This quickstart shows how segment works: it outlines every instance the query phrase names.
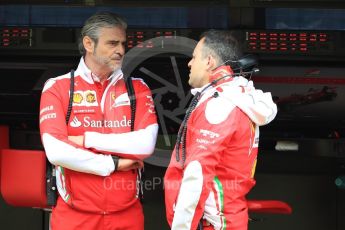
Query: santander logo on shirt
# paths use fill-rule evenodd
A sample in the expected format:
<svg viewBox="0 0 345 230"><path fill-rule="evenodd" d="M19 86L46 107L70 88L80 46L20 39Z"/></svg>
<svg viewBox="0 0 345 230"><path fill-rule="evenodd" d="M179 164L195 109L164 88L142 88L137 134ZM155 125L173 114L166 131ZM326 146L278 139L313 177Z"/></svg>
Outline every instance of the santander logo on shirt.
<svg viewBox="0 0 345 230"><path fill-rule="evenodd" d="M123 119L119 120L93 120L88 116L83 117L83 121L82 119L81 121L75 116L70 123L70 126L74 128L77 128L82 126L86 128L90 128L88 127L95 128L100 128L104 127L111 128L130 127L131 125L131 120L126 118L126 116L123 116Z"/></svg>

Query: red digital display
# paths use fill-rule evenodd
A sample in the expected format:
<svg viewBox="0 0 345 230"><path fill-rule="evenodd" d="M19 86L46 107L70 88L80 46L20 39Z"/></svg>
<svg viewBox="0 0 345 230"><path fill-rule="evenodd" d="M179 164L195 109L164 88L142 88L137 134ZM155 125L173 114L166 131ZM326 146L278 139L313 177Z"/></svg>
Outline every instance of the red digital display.
<svg viewBox="0 0 345 230"><path fill-rule="evenodd" d="M247 31L246 36L247 48L249 52L258 53L263 53L261 52L270 53L311 53L328 51L332 49L331 42L331 37L328 33L320 32L300 32L278 31Z"/></svg>
<svg viewBox="0 0 345 230"><path fill-rule="evenodd" d="M153 48L154 46L153 42L149 39L160 37L162 38L162 40L175 38L174 37L176 36L176 31L168 30L153 31L151 30L128 30L127 33L127 48L130 49L134 47L141 48Z"/></svg>
<svg viewBox="0 0 345 230"><path fill-rule="evenodd" d="M24 47L28 47L32 46L32 31L31 29L23 28L0 28L0 46L3 47L19 47L17 46Z"/></svg>

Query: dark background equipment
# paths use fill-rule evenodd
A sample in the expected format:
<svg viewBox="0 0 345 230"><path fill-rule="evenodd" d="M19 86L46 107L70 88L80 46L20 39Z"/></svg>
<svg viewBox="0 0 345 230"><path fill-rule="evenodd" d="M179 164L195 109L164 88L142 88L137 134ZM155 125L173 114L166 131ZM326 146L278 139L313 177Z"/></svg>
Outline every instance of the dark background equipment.
<svg viewBox="0 0 345 230"><path fill-rule="evenodd" d="M266 221L250 223L250 229L294 229L325 229L340 230L345 229L345 190L341 188L345 170L345 144L343 136L345 132L345 42L345 2L340 0L301 0L248 0L176 1L149 1L67 0L41 1L1 0L0 5L0 119L0 124L9 128L9 147L20 149L42 149L38 129L38 111L40 95L44 82L49 78L63 74L76 67L80 57L77 48L77 44L81 25L88 16L99 10L108 10L123 15L129 23L127 36L128 62L134 64L125 68L132 76L144 78L152 90L160 124L158 141L154 157L147 160L146 176L148 180L145 205L146 229L167 229L164 213L162 190L162 178L185 110L191 97L189 93L187 65L196 41L202 31L211 28L231 30L240 41L245 53L253 53L258 57L260 72L252 77L256 87L271 92L279 108L278 116L270 125L262 127L256 179L258 183L248 197L255 199L275 199L287 201L293 208L293 215L259 215ZM47 229L47 215L39 210L9 207L0 200L0 229ZM0 139L6 135L2 131Z"/></svg>

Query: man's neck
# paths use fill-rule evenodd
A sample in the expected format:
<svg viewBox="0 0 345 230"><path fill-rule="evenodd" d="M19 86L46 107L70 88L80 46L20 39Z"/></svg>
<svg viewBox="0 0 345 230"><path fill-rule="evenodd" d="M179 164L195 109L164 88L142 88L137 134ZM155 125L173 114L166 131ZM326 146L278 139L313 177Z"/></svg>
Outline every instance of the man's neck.
<svg viewBox="0 0 345 230"><path fill-rule="evenodd" d="M101 66L96 63L93 62L89 60L89 59L86 55L84 58L85 64L90 70L93 76L93 77L95 81L95 78L102 84L110 77L113 72L110 68L104 68L104 66Z"/></svg>
<svg viewBox="0 0 345 230"><path fill-rule="evenodd" d="M98 78L99 82L102 84L108 79L111 74L112 73L103 73L99 74L98 72L92 72L95 76L93 77Z"/></svg>
<svg viewBox="0 0 345 230"><path fill-rule="evenodd" d="M224 66L220 66L213 70L211 75L210 76L209 81L211 82L220 79L225 76L227 76L227 79L221 80L222 81L217 83L220 83L226 81L227 81L232 78L233 74L233 72L230 66L228 66L222 65Z"/></svg>

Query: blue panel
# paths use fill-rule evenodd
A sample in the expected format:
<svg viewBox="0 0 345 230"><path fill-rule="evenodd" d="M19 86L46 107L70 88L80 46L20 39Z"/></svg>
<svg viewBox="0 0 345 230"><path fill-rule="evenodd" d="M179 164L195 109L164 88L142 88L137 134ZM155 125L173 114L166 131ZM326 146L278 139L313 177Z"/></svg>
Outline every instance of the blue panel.
<svg viewBox="0 0 345 230"><path fill-rule="evenodd" d="M76 27L80 27L87 18L97 10L91 7L78 7L48 6L33 6L31 13L32 17L31 26L49 26Z"/></svg>
<svg viewBox="0 0 345 230"><path fill-rule="evenodd" d="M102 11L110 11L121 15L126 19L130 27L161 28L221 28L226 29L228 26L228 13L225 7L220 6L208 7L147 7L143 8L127 7L91 7L69 6L26 5L20 6L16 5L4 5L0 7L0 21L1 25L12 26L38 26L77 27L81 27L86 19L95 12ZM202 15L201 20L199 15Z"/></svg>
<svg viewBox="0 0 345 230"><path fill-rule="evenodd" d="M345 30L345 9L305 9L283 8L267 8L266 11L266 29L274 29L309 30Z"/></svg>
<svg viewBox="0 0 345 230"><path fill-rule="evenodd" d="M30 7L26 5L21 6L5 5L0 5L0 25L14 26L17 25L24 25L26 26L30 24Z"/></svg>

